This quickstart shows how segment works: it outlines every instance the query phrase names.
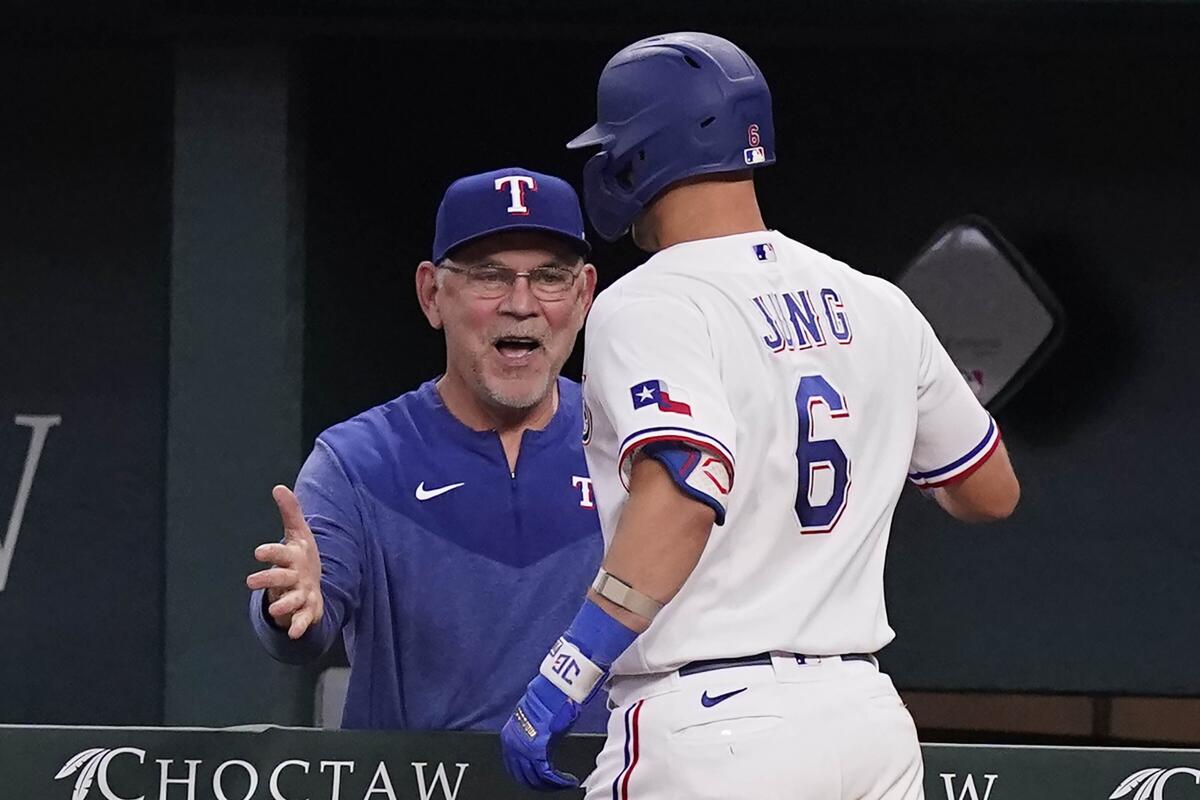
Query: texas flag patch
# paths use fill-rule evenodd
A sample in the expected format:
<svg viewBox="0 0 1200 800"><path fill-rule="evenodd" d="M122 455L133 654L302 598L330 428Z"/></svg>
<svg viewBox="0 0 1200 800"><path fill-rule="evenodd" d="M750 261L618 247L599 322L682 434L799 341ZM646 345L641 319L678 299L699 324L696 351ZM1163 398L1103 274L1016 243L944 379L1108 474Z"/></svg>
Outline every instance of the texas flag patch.
<svg viewBox="0 0 1200 800"><path fill-rule="evenodd" d="M667 384L660 380L648 380L635 385L630 389L633 406L635 410L650 406L656 406L660 411L682 414L688 416L692 415L690 405L678 399L672 399Z"/></svg>

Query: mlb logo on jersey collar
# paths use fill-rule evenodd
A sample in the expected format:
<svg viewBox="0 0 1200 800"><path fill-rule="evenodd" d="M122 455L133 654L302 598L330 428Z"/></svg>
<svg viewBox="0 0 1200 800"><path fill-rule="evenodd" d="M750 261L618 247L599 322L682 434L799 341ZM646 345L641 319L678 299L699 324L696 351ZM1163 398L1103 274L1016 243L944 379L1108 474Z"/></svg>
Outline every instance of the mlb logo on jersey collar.
<svg viewBox="0 0 1200 800"><path fill-rule="evenodd" d="M763 243L761 244L756 244L752 246L754 252L757 260L765 262L769 261L773 262L777 260L773 245L769 243Z"/></svg>
<svg viewBox="0 0 1200 800"><path fill-rule="evenodd" d="M655 379L642 382L631 387L631 396L635 410L650 406L657 406L661 411L691 416L691 409L689 404L676 399L672 399L669 393L668 387L663 381Z"/></svg>

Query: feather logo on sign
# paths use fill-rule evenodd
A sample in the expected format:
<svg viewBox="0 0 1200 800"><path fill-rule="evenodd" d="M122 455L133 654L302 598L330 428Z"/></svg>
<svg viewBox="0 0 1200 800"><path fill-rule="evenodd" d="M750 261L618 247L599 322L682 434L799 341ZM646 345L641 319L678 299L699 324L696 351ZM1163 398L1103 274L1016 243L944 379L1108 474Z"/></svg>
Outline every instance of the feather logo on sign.
<svg viewBox="0 0 1200 800"><path fill-rule="evenodd" d="M1129 776L1121 782L1110 796L1109 800L1116 800L1130 794L1136 787L1137 791L1133 796L1131 800L1162 800L1165 785L1170 778L1176 775L1187 775L1192 778L1196 784L1200 786L1200 770L1187 767L1178 767L1170 769L1158 768L1150 768L1141 770Z"/></svg>
<svg viewBox="0 0 1200 800"><path fill-rule="evenodd" d="M66 778L79 771L80 773L75 783L72 800L84 800L87 796L93 782L97 770L101 761L111 750L104 748L90 748L77 754L67 761L55 777L55 781Z"/></svg>

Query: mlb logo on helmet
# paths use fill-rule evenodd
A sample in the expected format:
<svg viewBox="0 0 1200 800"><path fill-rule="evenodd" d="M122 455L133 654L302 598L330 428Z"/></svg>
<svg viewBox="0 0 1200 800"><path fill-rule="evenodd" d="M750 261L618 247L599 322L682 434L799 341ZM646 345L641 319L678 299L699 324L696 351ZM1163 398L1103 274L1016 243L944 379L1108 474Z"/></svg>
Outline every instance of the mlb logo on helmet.
<svg viewBox="0 0 1200 800"><path fill-rule="evenodd" d="M747 165L753 165L765 163L766 160L765 149L761 147L748 148L744 150L744 160Z"/></svg>

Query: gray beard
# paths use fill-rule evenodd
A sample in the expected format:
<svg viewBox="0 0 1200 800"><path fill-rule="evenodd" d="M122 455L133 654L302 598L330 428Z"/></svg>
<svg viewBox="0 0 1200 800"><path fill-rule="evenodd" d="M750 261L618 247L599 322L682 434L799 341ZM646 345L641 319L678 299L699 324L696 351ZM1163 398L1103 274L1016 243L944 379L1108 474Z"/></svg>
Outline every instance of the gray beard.
<svg viewBox="0 0 1200 800"><path fill-rule="evenodd" d="M481 386L489 401L497 407L515 411L525 411L533 408L543 401L552 390L556 375L550 374L547 378L546 384L536 391L531 390L528 394L517 396L495 392L489 387L485 385Z"/></svg>

